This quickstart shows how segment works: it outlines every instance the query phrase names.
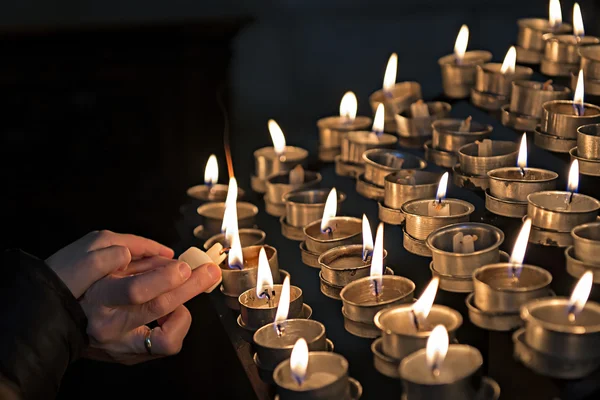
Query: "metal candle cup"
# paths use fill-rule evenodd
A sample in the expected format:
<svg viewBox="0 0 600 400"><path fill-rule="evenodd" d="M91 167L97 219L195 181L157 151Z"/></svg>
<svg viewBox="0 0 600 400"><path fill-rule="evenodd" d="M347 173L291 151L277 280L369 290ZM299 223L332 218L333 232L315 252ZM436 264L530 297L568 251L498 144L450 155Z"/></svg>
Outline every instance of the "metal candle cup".
<svg viewBox="0 0 600 400"><path fill-rule="evenodd" d="M600 260L598 257L600 253L600 222L593 222L577 226L571 230L571 235L573 239L574 253L576 259L592 266L600 267Z"/></svg>
<svg viewBox="0 0 600 400"><path fill-rule="evenodd" d="M344 286L358 279L369 276L371 264L370 259L363 261L363 246L357 243L356 245L340 246L328 250L320 255L318 261L321 268L321 279L334 286ZM383 266L385 262L387 256L387 252L384 248L383 255Z"/></svg>
<svg viewBox="0 0 600 400"><path fill-rule="evenodd" d="M563 23L557 26L552 26L548 19L534 18L527 18L523 19L519 19L517 22L519 30L518 32L517 43L518 46L528 50L534 50L538 52L542 52L545 44L544 39L544 35L548 33L560 34L570 32L572 28L571 24Z"/></svg>
<svg viewBox="0 0 600 400"><path fill-rule="evenodd" d="M517 167L505 167L492 170L488 172L489 182L489 191L491 195L499 199L522 202L527 202L527 196L532 193L547 190L553 190L556 186L556 181L558 178L558 174L552 171L535 168L524 168L525 173L523 176L521 169Z"/></svg>
<svg viewBox="0 0 600 400"><path fill-rule="evenodd" d="M517 143L506 141L498 141L492 140L492 151L491 156L479 156L479 143L470 143L460 148L458 152L458 157L461 172L468 175L477 176L487 176L487 172L494 169L509 166L516 165L518 156L519 147Z"/></svg>
<svg viewBox="0 0 600 400"><path fill-rule="evenodd" d="M217 202L213 203L206 203L197 208L197 213L203 218L203 231L202 235L205 237L209 237L217 234L221 232L222 224L226 206L225 202ZM237 202L238 228L250 228L254 226L255 218L258 213L258 208L253 204L245 202Z"/></svg>
<svg viewBox="0 0 600 400"><path fill-rule="evenodd" d="M579 48L578 52L581 58L580 68L583 70L584 75L587 79L596 80L600 80L600 44L596 45L592 45Z"/></svg>
<svg viewBox="0 0 600 400"><path fill-rule="evenodd" d="M382 350L385 355L394 358L398 361L418 350L425 348L432 329L436 326L441 324L446 327L451 341L455 338L455 334L462 324L463 320L461 314L455 310L445 306L434 304L431 309L429 314L426 319L420 322L424 325L418 331L414 325L414 314L412 310L413 304L406 304L385 309L379 312L375 315L374 320L375 325L382 331Z"/></svg>
<svg viewBox="0 0 600 400"><path fill-rule="evenodd" d="M522 265L521 272L516 272L517 265L509 263L497 263L479 268L473 273L474 289L474 305L481 311L488 313L518 313L521 306L530 300L548 296L550 292L549 286L552 280L552 275L542 268L530 265Z"/></svg>
<svg viewBox="0 0 600 400"><path fill-rule="evenodd" d="M329 282L323 279L322 272L319 272L320 287L321 293L330 298L337 300L341 300L340 293L344 289L345 285L336 285ZM385 267L384 275L394 275L394 271L389 267ZM361 275L355 279L363 278L366 275Z"/></svg>
<svg viewBox="0 0 600 400"><path fill-rule="evenodd" d="M528 217L532 219L532 226L557 232L569 232L575 227L582 224L595 221L597 217L600 206L600 202L595 198L581 194L573 193L562 191L546 191L529 194L528 198ZM571 196L571 203L567 202ZM564 207L568 204L568 208Z"/></svg>
<svg viewBox="0 0 600 400"><path fill-rule="evenodd" d="M268 177L276 173L289 171L299 164L304 165L308 157L308 151L299 147L289 146L285 146L283 153L280 155L276 154L274 147L266 147L258 149L254 152L255 164L255 170L256 176L252 177L252 186L255 191L262 193L266 191L265 182Z"/></svg>
<svg viewBox="0 0 600 400"><path fill-rule="evenodd" d="M584 103L585 111L583 116L575 115L574 108L574 101L568 100L557 100L544 103L542 107L543 111L540 128L542 133L568 139L577 139L577 130L580 126L585 125L600 123L600 107L589 103Z"/></svg>
<svg viewBox="0 0 600 400"><path fill-rule="evenodd" d="M445 118L449 115L451 108L450 104L443 102L426 102L428 110L429 116L425 117L415 117L413 116L410 108L394 116L395 117L397 128L397 132L400 137L427 137L432 135L432 123L437 120Z"/></svg>
<svg viewBox="0 0 600 400"><path fill-rule="evenodd" d="M228 185L220 184L216 184L214 185L198 185L188 188L186 192L189 197L195 200L202 202L225 202L228 190ZM245 193L244 193L243 189L238 188L238 199L242 199Z"/></svg>
<svg viewBox="0 0 600 400"><path fill-rule="evenodd" d="M492 125L486 125L473 121L471 122L469 131L465 132L459 131L459 129L463 120L459 119L440 119L432 123L432 128L433 132L432 143L433 147L448 152L457 152L463 146L470 143L488 138L493 130Z"/></svg>
<svg viewBox="0 0 600 400"><path fill-rule="evenodd" d="M384 204L388 207L399 210L403 204L409 201L422 198L432 198L436 195L437 189L442 173L438 173L426 171L401 171L386 176L384 184L385 190Z"/></svg>
<svg viewBox="0 0 600 400"><path fill-rule="evenodd" d="M280 335L278 329L274 323L267 324L257 330L253 336L253 340L261 368L272 371L283 361L290 358L291 353L295 343L299 338L304 338L307 343L309 351L327 351L326 331L325 326L321 323L317 321L306 319L289 319L283 322L284 329L284 333Z"/></svg>
<svg viewBox="0 0 600 400"><path fill-rule="evenodd" d="M398 140L396 136L385 133L375 137L372 131L351 131L342 139L341 156L341 161L358 164L363 164L362 154L369 149L382 148L394 148Z"/></svg>
<svg viewBox="0 0 600 400"><path fill-rule="evenodd" d="M531 68L520 66L515 66L515 72L505 74L501 73L501 63L489 63L477 66L476 82L475 86L471 91L471 102L478 107L490 110L495 110L500 109L503 105L508 103L511 93L513 81L520 80L529 79L534 72Z"/></svg>
<svg viewBox="0 0 600 400"><path fill-rule="evenodd" d="M422 99L421 86L418 82L407 81L396 83L393 88L389 93L384 92L384 90L379 90L371 94L369 100L374 114L375 113L379 105L383 103L385 108L385 118L386 122L395 120L395 115L409 108L411 104L421 99Z"/></svg>
<svg viewBox="0 0 600 400"><path fill-rule="evenodd" d="M350 400L350 380L348 376L348 362L344 357L336 353L326 352L309 352L309 360L305 380L299 385L297 380L292 375L291 371L290 358L282 362L274 369L273 377L278 389L279 400L328 400L333 399L346 400Z"/></svg>
<svg viewBox="0 0 600 400"><path fill-rule="evenodd" d="M582 158L592 160L600 160L600 123L597 124L585 125L578 127L577 132L577 155Z"/></svg>
<svg viewBox="0 0 600 400"><path fill-rule="evenodd" d="M240 243L242 248L247 247L264 244L266 236L265 232L259 229L250 228L238 229L238 234L240 238ZM227 239L224 233L220 233L209 238L203 245L204 248L207 249L211 248L214 244L219 243L224 247L227 247L229 244Z"/></svg>
<svg viewBox="0 0 600 400"><path fill-rule="evenodd" d="M321 174L317 172L309 171L304 171L304 181L296 184L291 184L289 180L289 172L285 172L273 175L267 178L266 185L266 197L265 195L266 210L270 215L281 216L285 215L285 202L283 198L284 195L292 191L306 189L318 186L322 179Z"/></svg>
<svg viewBox="0 0 600 400"><path fill-rule="evenodd" d="M579 48L584 46L597 44L600 43L600 39L590 36L586 36L578 37L574 35L564 35L544 34L543 39L545 44L544 49L544 56L541 62L541 72L546 75L553 76L568 76L571 72L580 70L580 61Z"/></svg>
<svg viewBox="0 0 600 400"><path fill-rule="evenodd" d="M261 298L256 295L256 287L247 290L240 295L238 299L240 306L240 315L245 327L251 330L256 330L272 322L275 318L280 296L283 286L282 284L276 284L272 286L274 294L270 292L271 301L265 297ZM291 319L298 318L302 315L303 309L303 295L301 289L292 285L290 288L290 306L288 315Z"/></svg>
<svg viewBox="0 0 600 400"><path fill-rule="evenodd" d="M481 385L481 368L483 364L483 359L480 352L476 348L466 345L450 344L438 376L434 376L426 361L426 349L419 350L409 355L402 360L399 370L403 385L405 395L407 400L420 399L452 400L460 399L474 400Z"/></svg>
<svg viewBox="0 0 600 400"><path fill-rule="evenodd" d="M363 116L358 116L352 121L345 117L337 116L322 118L317 121L317 125L319 132L319 152L321 161L333 161L334 157L339 154L343 136L348 132L366 130L371 126L372 122L371 118Z"/></svg>
<svg viewBox="0 0 600 400"><path fill-rule="evenodd" d="M305 226L303 230L305 235L305 242L306 250L310 252L320 254L335 247L353 244L357 244L362 242L362 220L354 217L340 217L331 217L329 224L332 228L332 233L323 233L321 230L321 220L315 221Z"/></svg>
<svg viewBox="0 0 600 400"><path fill-rule="evenodd" d="M404 203L400 208L405 215L406 233L416 240L425 241L429 234L435 230L449 225L461 222L468 222L471 215L475 208L472 204L462 200L447 198L441 201L450 208L450 216L428 216L428 205L437 200L433 199L420 199L414 200Z"/></svg>
<svg viewBox="0 0 600 400"><path fill-rule="evenodd" d="M229 260L228 257L221 263L222 281L222 292L226 295L232 297L236 297L248 290L257 286L258 258L260 249L264 248L268 259L271 272L274 282L281 282L277 253L277 251L274 247L267 245L256 245L242 248L242 254L244 261L244 265L242 269L238 269L230 268L228 264Z"/></svg>
<svg viewBox="0 0 600 400"><path fill-rule="evenodd" d="M293 227L302 228L310 223L320 219L323 214L327 197L331 189L314 189L287 193L283 198L286 205L286 223ZM347 197L343 192L337 191L338 201L338 210Z"/></svg>
<svg viewBox="0 0 600 400"><path fill-rule="evenodd" d="M476 69L476 65L481 65L490 61L492 57L491 53L487 51L466 51L460 64L456 62L456 56L453 54L442 57L438 60L441 70L443 90L445 95L450 98L459 99L466 98L469 96L471 88L475 85Z"/></svg>
<svg viewBox="0 0 600 400"><path fill-rule="evenodd" d="M432 232L428 237L426 242L432 253L433 263L436 272L444 275L466 277L470 277L476 269L482 266L498 262L500 257L499 247L504 242L504 233L498 228L491 225L479 223L468 222L450 225ZM463 253L455 252L453 246L454 237L459 233L466 235L473 235L477 238L474 241L474 252L468 253Z"/></svg>
<svg viewBox="0 0 600 400"><path fill-rule="evenodd" d="M593 283L596 284L600 283L600 266L597 261L595 263L591 263L580 260L576 255L575 250L573 244L565 249L566 269L569 274L570 275L577 279L579 279L588 271L592 272L593 276Z"/></svg>
<svg viewBox="0 0 600 400"><path fill-rule="evenodd" d="M386 176L393 173L404 170L421 170L426 168L427 164L424 160L414 155L397 150L387 149L372 149L364 152L362 156L365 166L364 179L380 187L384 187Z"/></svg>

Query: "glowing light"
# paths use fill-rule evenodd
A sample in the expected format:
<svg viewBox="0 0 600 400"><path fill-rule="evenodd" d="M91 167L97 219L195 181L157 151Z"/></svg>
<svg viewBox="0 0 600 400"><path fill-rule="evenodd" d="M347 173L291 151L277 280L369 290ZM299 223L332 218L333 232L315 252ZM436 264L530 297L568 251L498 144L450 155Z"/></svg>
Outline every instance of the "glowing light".
<svg viewBox="0 0 600 400"><path fill-rule="evenodd" d="M320 227L322 232L326 232L334 230L332 229L334 228L330 225L332 217L333 218L336 216L337 208L337 192L335 188L332 188L326 200Z"/></svg>
<svg viewBox="0 0 600 400"><path fill-rule="evenodd" d="M230 244L230 250L228 256L228 266L232 269L243 269L243 265L244 265L242 248L239 236L237 229L235 232L231 234L230 239L231 237Z"/></svg>
<svg viewBox="0 0 600 400"><path fill-rule="evenodd" d="M363 250L362 252L363 260L366 260L371 253L372 255L373 249L373 241L372 234L369 221L365 214L363 214L362 221Z"/></svg>
<svg viewBox="0 0 600 400"><path fill-rule="evenodd" d="M285 149L286 145L285 137L281 129L275 120L271 119L268 122L268 127L272 140L276 155L282 155Z"/></svg>
<svg viewBox="0 0 600 400"><path fill-rule="evenodd" d="M384 77L383 84L383 88L384 92L388 92L392 91L395 85L397 74L398 59L396 53L392 53L388 61Z"/></svg>
<svg viewBox="0 0 600 400"><path fill-rule="evenodd" d="M205 169L204 178L205 184L211 186L217 183L219 175L218 164L216 156L213 153L209 158L206 165Z"/></svg>
<svg viewBox="0 0 600 400"><path fill-rule="evenodd" d="M550 26L554 28L559 27L562 23L562 12L561 7L560 0L550 0L549 7L549 18Z"/></svg>
<svg viewBox="0 0 600 400"><path fill-rule="evenodd" d="M515 73L516 61L516 48L513 46L511 46L506 55L502 65L501 68L501 73L504 74L513 74Z"/></svg>
<svg viewBox="0 0 600 400"><path fill-rule="evenodd" d="M341 101L340 106L340 115L344 120L348 122L352 122L355 120L357 113L357 99L354 93L348 90L344 95Z"/></svg>
<svg viewBox="0 0 600 400"><path fill-rule="evenodd" d="M379 135L379 134L383 133L384 129L385 119L385 108L382 102L377 107L373 122L372 128L372 132L373 132Z"/></svg>
<svg viewBox="0 0 600 400"><path fill-rule="evenodd" d="M513 275L518 277L522 268L522 266L526 251L532 224L531 218L527 218L524 222L517 238L514 245L509 261L509 263L513 265L513 269L512 271Z"/></svg>
<svg viewBox="0 0 600 400"><path fill-rule="evenodd" d="M586 271L579 280L574 289L570 298L568 310L571 318L574 322L574 317L581 312L585 305L587 301L590 294L593 282L593 273L590 271Z"/></svg>
<svg viewBox="0 0 600 400"><path fill-rule="evenodd" d="M309 353L307 343L305 339L301 338L296 341L296 342L291 353L290 360L290 364L291 374L299 385L301 385L305 378L308 365L309 357Z"/></svg>
<svg viewBox="0 0 600 400"><path fill-rule="evenodd" d="M581 10L579 4L576 2L573 7L573 32L576 37L582 37L585 35L584 26Z"/></svg>
<svg viewBox="0 0 600 400"><path fill-rule="evenodd" d="M580 69L578 76L576 87L574 95L574 107L576 114L580 116L584 115L584 76L583 71L584 70Z"/></svg>
<svg viewBox="0 0 600 400"><path fill-rule="evenodd" d="M266 293L270 294L273 290L273 279L269 263L264 247L261 247L259 254L258 262L257 281L256 293L259 298L267 297L264 295Z"/></svg>
<svg viewBox="0 0 600 400"><path fill-rule="evenodd" d="M469 30L467 25L462 25L457 37L454 48L454 51L456 58L458 64L462 63L468 44L469 36Z"/></svg>
<svg viewBox="0 0 600 400"><path fill-rule="evenodd" d="M290 280L289 276L286 276L283 283L282 290L280 296L275 318L274 322L275 328L278 333L282 333L282 325L286 320L288 316L290 304Z"/></svg>
<svg viewBox="0 0 600 400"><path fill-rule="evenodd" d="M448 182L448 176L449 178L448 172L445 172L442 176L438 185L438 187L436 195L436 202L440 202L446 197Z"/></svg>
<svg viewBox="0 0 600 400"><path fill-rule="evenodd" d="M373 280L373 294L377 296L381 293L383 281L383 252L384 248L383 244L384 240L384 227L383 223L380 223L377 230L371 263L370 272L370 276Z"/></svg>
<svg viewBox="0 0 600 400"><path fill-rule="evenodd" d="M446 328L442 325L436 325L432 331L426 345L426 362L433 375L437 376L447 354L449 347L449 337Z"/></svg>
<svg viewBox="0 0 600 400"><path fill-rule="evenodd" d="M412 309L418 321L422 321L426 320L430 312L436 296L439 284L439 278L435 277L431 281L423 292L418 300L413 304Z"/></svg>
<svg viewBox="0 0 600 400"><path fill-rule="evenodd" d="M568 185L567 190L572 193L577 192L578 188L579 180L579 163L577 159L575 159L572 163L569 172Z"/></svg>
<svg viewBox="0 0 600 400"><path fill-rule="evenodd" d="M229 183L225 204L225 208L221 231L224 232L227 242L230 247L232 246L232 235L237 234L238 230L237 209L238 186L235 177L231 177Z"/></svg>
<svg viewBox="0 0 600 400"><path fill-rule="evenodd" d="M527 167L527 138L526 133L523 133L520 145L520 149L518 155L517 166L523 170Z"/></svg>

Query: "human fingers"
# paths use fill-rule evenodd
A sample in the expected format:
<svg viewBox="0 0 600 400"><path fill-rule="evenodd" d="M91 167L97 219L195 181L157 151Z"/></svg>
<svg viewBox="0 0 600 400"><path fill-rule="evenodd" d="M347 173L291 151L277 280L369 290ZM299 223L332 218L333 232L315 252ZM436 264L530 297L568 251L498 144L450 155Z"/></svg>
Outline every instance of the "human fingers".
<svg viewBox="0 0 600 400"><path fill-rule="evenodd" d="M153 329L150 334L151 352L152 356L167 356L179 353L182 347L184 339L188 332L191 325L192 318L188 309L184 306L180 305L172 312L163 318L162 324ZM148 333L147 329L136 329L132 335L128 335L127 339L131 342L130 346L135 349L136 353L148 354L144 342Z"/></svg>
<svg viewBox="0 0 600 400"><path fill-rule="evenodd" d="M136 259L158 255L168 258L173 258L174 254L173 250L155 241L131 234L123 234L112 232L107 230L103 230L94 233L94 237L89 249L93 250L114 245L119 245L127 247L130 251L133 259Z"/></svg>
<svg viewBox="0 0 600 400"><path fill-rule="evenodd" d="M136 260L130 262L126 269L122 270L116 271L118 275L128 276L143 273L160 267L166 265L166 263L174 261L172 259L158 256L151 257L147 257Z"/></svg>

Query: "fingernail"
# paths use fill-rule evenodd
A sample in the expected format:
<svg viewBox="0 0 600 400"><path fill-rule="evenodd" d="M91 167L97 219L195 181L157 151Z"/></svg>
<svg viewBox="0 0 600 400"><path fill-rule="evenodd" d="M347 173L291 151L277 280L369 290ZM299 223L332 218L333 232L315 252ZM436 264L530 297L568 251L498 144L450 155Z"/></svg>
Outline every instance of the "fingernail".
<svg viewBox="0 0 600 400"><path fill-rule="evenodd" d="M215 264L210 263L212 264L208 264L207 269L207 271L213 282L221 279L221 271L219 267Z"/></svg>
<svg viewBox="0 0 600 400"><path fill-rule="evenodd" d="M180 273L183 279L186 280L190 277L192 272L190 266L186 263L181 263L179 267Z"/></svg>

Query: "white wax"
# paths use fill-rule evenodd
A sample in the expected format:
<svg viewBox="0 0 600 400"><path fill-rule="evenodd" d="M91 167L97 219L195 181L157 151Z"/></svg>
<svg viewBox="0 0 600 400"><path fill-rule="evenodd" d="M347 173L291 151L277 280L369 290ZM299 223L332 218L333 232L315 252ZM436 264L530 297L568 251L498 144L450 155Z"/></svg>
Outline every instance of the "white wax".
<svg viewBox="0 0 600 400"><path fill-rule="evenodd" d="M446 203L442 202L444 201L439 202L436 200L432 200L428 205L428 216L449 216L450 214L450 205Z"/></svg>
<svg viewBox="0 0 600 400"><path fill-rule="evenodd" d="M426 103L425 103L421 100L418 101L410 105L411 114L413 118L422 117L429 117L430 115L428 107Z"/></svg>
<svg viewBox="0 0 600 400"><path fill-rule="evenodd" d="M289 173L289 181L290 185L298 185L303 183L305 179L305 172L302 166L301 165L297 165L296 167L292 169Z"/></svg>
<svg viewBox="0 0 600 400"><path fill-rule="evenodd" d="M471 124L472 117L470 116L463 121L462 122L458 130L460 132L470 132Z"/></svg>
<svg viewBox="0 0 600 400"><path fill-rule="evenodd" d="M474 246L474 240L477 238L473 235L464 235L460 233L455 234L453 238L453 252L458 253L472 253L475 251Z"/></svg>
<svg viewBox="0 0 600 400"><path fill-rule="evenodd" d="M337 378L334 374L326 372L316 372L310 373L308 375L299 387L303 390L308 390L321 388L326 386L336 381Z"/></svg>
<svg viewBox="0 0 600 400"><path fill-rule="evenodd" d="M206 253L195 247L191 247L179 256L178 260L187 263L190 267L193 270L204 264L212 262L218 265L225 260L226 254L222 252L223 246L219 243L215 243ZM204 292L207 293L211 293L215 288L221 284L222 279L221 279Z"/></svg>
<svg viewBox="0 0 600 400"><path fill-rule="evenodd" d="M492 156L492 141L489 139L484 139L483 141L479 142L478 143L478 156L483 157L487 157Z"/></svg>

